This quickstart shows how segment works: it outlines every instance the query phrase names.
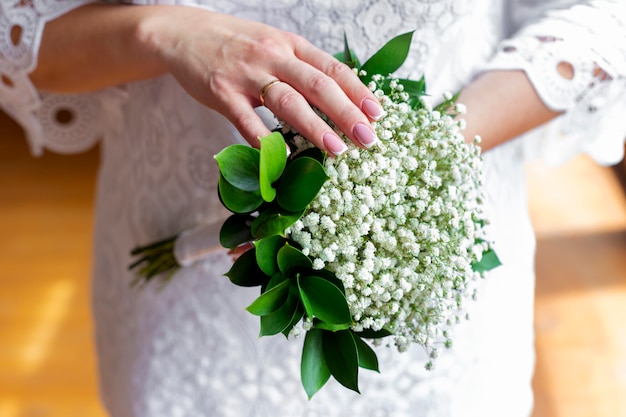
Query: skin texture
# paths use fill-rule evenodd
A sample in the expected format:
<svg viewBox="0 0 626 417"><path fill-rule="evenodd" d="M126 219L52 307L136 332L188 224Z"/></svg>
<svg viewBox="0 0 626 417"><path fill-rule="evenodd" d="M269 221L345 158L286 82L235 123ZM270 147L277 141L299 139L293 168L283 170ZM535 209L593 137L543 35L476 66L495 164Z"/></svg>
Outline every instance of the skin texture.
<svg viewBox="0 0 626 417"><path fill-rule="evenodd" d="M483 152L493 148L530 130L547 122L560 114L549 109L544 105L523 71L490 71L482 74L476 78L463 89L457 101L467 106L467 112L463 117L467 124L464 133L467 140L472 140L477 135L481 136L481 147Z"/></svg>
<svg viewBox="0 0 626 417"><path fill-rule="evenodd" d="M264 86L276 79L283 81L268 88L263 102L278 118L290 124L317 146L338 155L345 150L345 146L329 127L310 108L311 103L328 115L355 144L367 148L377 140L369 123L380 116L380 108L374 96L347 67L299 36L281 31L266 25L190 7L164 6L88 5L77 9L49 23L44 30L37 67L31 74L31 79L37 88L57 92L86 92L127 82L171 74L192 97L228 118L252 146L259 146L258 138L270 133L253 109L261 104L259 95ZM458 100L469 108L464 118L467 123L466 136L470 141L478 133L483 139L481 147L486 151L558 116L543 104L522 71L493 71L482 74L466 86Z"/></svg>
<svg viewBox="0 0 626 417"><path fill-rule="evenodd" d="M253 109L261 104L259 96L263 86L275 79L284 81L271 87L265 95L265 104L276 116L290 124L317 146L337 154L344 150L345 145L325 122L315 114L308 103L315 105L339 126L355 144L366 147L376 140L369 122L380 116L381 110L374 96L349 68L297 35L283 32L266 25L190 7L158 6L90 5L75 10L48 24L44 31L37 68L30 76L37 88L59 92L81 92L170 73L193 98L226 116L253 146L258 146L258 137L270 133Z"/></svg>

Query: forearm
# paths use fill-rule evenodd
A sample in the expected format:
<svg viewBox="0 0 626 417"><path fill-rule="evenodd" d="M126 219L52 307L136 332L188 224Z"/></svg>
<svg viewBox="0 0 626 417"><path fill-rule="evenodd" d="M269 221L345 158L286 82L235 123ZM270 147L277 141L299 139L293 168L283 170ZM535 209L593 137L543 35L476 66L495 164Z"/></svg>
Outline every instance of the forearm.
<svg viewBox="0 0 626 417"><path fill-rule="evenodd" d="M155 54L148 48L141 35L142 22L148 14L157 12L160 8L148 6L108 5L95 4L78 8L48 23L45 28L39 51L37 68L29 75L36 88L57 92L85 92L140 79L151 78L162 74L167 70Z"/></svg>
<svg viewBox="0 0 626 417"><path fill-rule="evenodd" d="M490 71L482 74L465 87L461 93L458 101L467 106L467 112L463 117L467 124L464 132L467 140L472 140L476 134L482 137L481 148L486 151L499 145L549 121L560 114L547 108L537 94L524 72L520 71Z"/></svg>

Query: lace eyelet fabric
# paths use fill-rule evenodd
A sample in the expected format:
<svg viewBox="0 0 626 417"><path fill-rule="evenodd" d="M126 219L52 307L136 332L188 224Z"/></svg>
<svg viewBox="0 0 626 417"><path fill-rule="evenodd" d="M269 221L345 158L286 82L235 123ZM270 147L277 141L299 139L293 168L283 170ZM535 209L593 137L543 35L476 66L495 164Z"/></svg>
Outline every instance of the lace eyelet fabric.
<svg viewBox="0 0 626 417"><path fill-rule="evenodd" d="M90 148L98 139L99 129L93 129L99 124L98 115L101 111L98 100L83 96L61 95L48 95L42 98L41 103L36 113L42 128L46 135L46 148L52 151L60 153L76 153Z"/></svg>
<svg viewBox="0 0 626 417"><path fill-rule="evenodd" d="M401 76L426 76L428 90L435 101L445 91L455 91L482 70L495 67L526 70L546 105L564 110L564 115L545 129L552 134L511 141L485 155L485 184L493 239L503 264L481 283L477 302L468 302L469 318L454 328L454 348L442 351L433 372L423 369L428 359L418 346L403 354L384 346L377 347L382 373L361 372L361 396L331 382L309 402L298 379L302 339L258 338L259 320L244 310L258 294L252 289L234 287L223 274L233 265L230 256L210 239L189 237L187 251L200 259L182 268L167 287L131 288L130 249L187 230L220 223L228 216L217 196L217 170L212 156L230 144L244 141L227 119L190 98L170 75L86 94L50 94L37 91L27 78L36 63L42 31L47 22L90 1L70 0L0 0L0 106L24 126L35 155L46 149L65 153L80 152L100 140L102 160L98 178L94 244L93 301L101 393L106 407L112 417L384 417L527 417L532 407L533 335L533 235L526 206L524 164L533 152L549 157L588 152L600 159L615 155L620 136L616 114L625 114L623 94L626 56L623 24L614 16L625 16L623 4L611 1L584 1L585 8L567 7L576 2L521 0L174 0L104 1L110 4L176 4L257 20L300 34L331 54L342 49L345 32L359 58L367 58L392 36L415 29L414 44ZM600 38L607 27L618 39L589 51L569 46L567 33L584 32ZM565 79L555 70L562 61L573 66L574 78ZM508 10L514 11L521 25L508 18ZM597 66L607 73L598 79Z"/></svg>

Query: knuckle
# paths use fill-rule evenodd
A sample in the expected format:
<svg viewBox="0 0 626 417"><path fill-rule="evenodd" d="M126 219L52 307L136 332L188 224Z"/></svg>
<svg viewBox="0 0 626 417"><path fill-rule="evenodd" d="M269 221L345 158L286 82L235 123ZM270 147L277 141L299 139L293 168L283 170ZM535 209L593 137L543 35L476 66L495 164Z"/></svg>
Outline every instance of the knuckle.
<svg viewBox="0 0 626 417"><path fill-rule="evenodd" d="M207 83L209 90L213 92L214 94L219 96L222 93L228 90L226 80L222 77L218 75L213 75L208 78Z"/></svg>
<svg viewBox="0 0 626 417"><path fill-rule="evenodd" d="M331 61L326 67L324 72L332 78L339 78L345 75L347 71L352 71L347 65L339 61L335 60L331 60Z"/></svg>
<svg viewBox="0 0 626 417"><path fill-rule="evenodd" d="M259 39L254 47L254 51L249 52L254 52L264 59L275 60L279 59L285 54L283 53L284 47L284 42L280 39L273 37L263 37L265 38Z"/></svg>
<svg viewBox="0 0 626 417"><path fill-rule="evenodd" d="M255 116L249 113L235 113L232 118L232 122L236 128L246 136L250 136L250 132L253 132L257 122Z"/></svg>
<svg viewBox="0 0 626 417"><path fill-rule="evenodd" d="M330 77L324 74L318 74L310 78L309 82L309 90L313 92L320 92L324 91L335 81Z"/></svg>
<svg viewBox="0 0 626 417"><path fill-rule="evenodd" d="M283 111L287 110L292 109L297 106L300 102L301 98L300 94L294 91L289 91L281 94L277 97L276 104L276 111Z"/></svg>

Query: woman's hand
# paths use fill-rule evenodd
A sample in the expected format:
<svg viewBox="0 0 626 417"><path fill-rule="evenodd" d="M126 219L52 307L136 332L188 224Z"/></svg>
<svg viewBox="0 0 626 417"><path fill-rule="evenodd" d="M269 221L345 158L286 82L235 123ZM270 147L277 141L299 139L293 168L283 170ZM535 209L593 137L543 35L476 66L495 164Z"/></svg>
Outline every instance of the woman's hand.
<svg viewBox="0 0 626 417"><path fill-rule="evenodd" d="M270 133L252 108L261 105L260 94L264 86L269 86L264 95L264 103L278 118L287 122L317 146L338 154L346 147L329 126L318 117L309 105L314 105L331 118L346 135L360 146L370 147L376 139L367 117L375 119L383 113L374 96L351 69L297 35L281 31L263 24L240 19L227 15L179 7L166 14L155 14L144 21L142 32L153 49L187 92L201 102L225 115L252 145L258 145L258 137ZM270 85L275 79L282 82Z"/></svg>
<svg viewBox="0 0 626 417"><path fill-rule="evenodd" d="M43 88L80 91L81 87L74 88L73 80L79 80L90 89L171 73L188 93L200 102L226 116L253 146L259 146L258 138L270 132L253 109L263 103L279 118L292 126L315 145L337 155L346 149L345 144L313 110L311 104L324 113L357 145L367 148L375 143L376 137L369 123L382 115L382 110L375 97L348 67L300 37L263 24L186 6L149 6L93 5L81 8L58 19L46 27L38 69L31 75L35 84ZM269 87L261 99L261 91L274 80L281 80ZM69 51L70 59L58 60Z"/></svg>

